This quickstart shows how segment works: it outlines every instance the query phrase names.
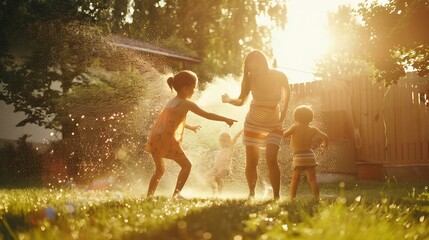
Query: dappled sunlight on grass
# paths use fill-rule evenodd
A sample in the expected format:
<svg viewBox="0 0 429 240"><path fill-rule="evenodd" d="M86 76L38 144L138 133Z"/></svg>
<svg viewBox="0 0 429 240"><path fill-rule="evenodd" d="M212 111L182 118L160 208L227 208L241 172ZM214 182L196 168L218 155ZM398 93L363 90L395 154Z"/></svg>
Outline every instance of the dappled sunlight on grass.
<svg viewBox="0 0 429 240"><path fill-rule="evenodd" d="M293 203L286 199L277 201L273 200L237 198L233 199L221 198L197 198L178 200L165 197L146 198L140 194L124 191L99 191L76 189L46 189L0 190L1 199L0 204L0 239L286 239L291 237L302 239L427 239L429 235L427 218L429 217L429 194L427 186L423 184L410 185L398 183L364 182L354 182L321 184L321 189L326 191L319 204L312 202L310 197L303 196Z"/></svg>

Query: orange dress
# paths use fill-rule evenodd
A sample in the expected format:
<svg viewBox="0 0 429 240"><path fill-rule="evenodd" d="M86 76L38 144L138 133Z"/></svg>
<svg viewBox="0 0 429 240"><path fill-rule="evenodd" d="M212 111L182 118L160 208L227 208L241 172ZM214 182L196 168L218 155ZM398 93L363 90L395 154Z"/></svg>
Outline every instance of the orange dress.
<svg viewBox="0 0 429 240"><path fill-rule="evenodd" d="M176 107L165 107L155 122L149 134L147 143L145 149L145 151L164 158L175 159L185 157L181 144L184 131L184 127L186 118L186 114L179 114L176 109Z"/></svg>

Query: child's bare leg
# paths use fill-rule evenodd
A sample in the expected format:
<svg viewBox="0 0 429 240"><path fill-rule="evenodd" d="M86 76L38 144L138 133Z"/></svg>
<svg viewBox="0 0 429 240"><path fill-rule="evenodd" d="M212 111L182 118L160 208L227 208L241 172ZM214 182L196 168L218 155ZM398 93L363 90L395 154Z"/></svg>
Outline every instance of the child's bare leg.
<svg viewBox="0 0 429 240"><path fill-rule="evenodd" d="M277 156L279 148L277 145L273 144L269 144L267 145L266 154L266 159L268 168L268 172L270 181L273 191L274 199L278 199L280 197L279 193L280 189L280 172L277 159Z"/></svg>
<svg viewBox="0 0 429 240"><path fill-rule="evenodd" d="M215 179L212 179L212 182L210 184L212 191L213 195L215 195L218 191L218 185Z"/></svg>
<svg viewBox="0 0 429 240"><path fill-rule="evenodd" d="M191 164L187 157L183 155L183 157L175 159L173 159L174 161L180 165L181 169L179 173L175 189L173 195L173 196L177 196L181 191L188 178L191 168L192 165Z"/></svg>
<svg viewBox="0 0 429 240"><path fill-rule="evenodd" d="M216 175L215 180L216 184L217 182L218 192L221 193L222 193L223 187L223 183L222 176Z"/></svg>
<svg viewBox="0 0 429 240"><path fill-rule="evenodd" d="M313 167L306 169L307 179L309 184L312 190L313 195L316 202L320 201L319 200L319 186L316 179L316 172L314 167Z"/></svg>
<svg viewBox="0 0 429 240"><path fill-rule="evenodd" d="M255 189L257 180L257 167L259 156L259 149L258 147L250 146L246 146L246 166L245 171L246 179L248 184L249 192L249 197L254 197L255 193Z"/></svg>
<svg viewBox="0 0 429 240"><path fill-rule="evenodd" d="M213 195L214 194L215 194L217 190L217 184L215 180L215 174L213 170L214 169L210 170L206 176L207 182L210 187L211 187Z"/></svg>
<svg viewBox="0 0 429 240"><path fill-rule="evenodd" d="M297 189L300 179L302 169L298 167L295 167L292 174L291 184L290 187L291 201L294 201L296 197Z"/></svg>
<svg viewBox="0 0 429 240"><path fill-rule="evenodd" d="M148 197L152 197L155 192L159 182L165 172L164 159L158 156L152 154L152 157L155 163L156 168L155 172L151 178L147 194Z"/></svg>

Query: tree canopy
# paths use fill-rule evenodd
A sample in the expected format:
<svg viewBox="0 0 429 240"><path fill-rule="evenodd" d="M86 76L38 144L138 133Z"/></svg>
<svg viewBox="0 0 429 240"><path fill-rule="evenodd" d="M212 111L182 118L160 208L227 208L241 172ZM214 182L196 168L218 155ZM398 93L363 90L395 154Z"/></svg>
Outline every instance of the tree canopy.
<svg viewBox="0 0 429 240"><path fill-rule="evenodd" d="M356 11L346 7L340 7L337 12L330 15L329 26L335 44L326 57L321 61L320 65L326 77L327 72L339 74L362 69L366 63L372 66L371 75L377 82L382 82L387 86L394 84L409 71L417 71L420 76L426 76L429 72L429 29L426 25L429 20L429 3L425 0L392 0L385 4L372 0L367 0L360 4Z"/></svg>
<svg viewBox="0 0 429 240"><path fill-rule="evenodd" d="M125 35L131 38L181 49L204 59L199 71L207 76L240 73L244 54L251 48L260 48L270 53L270 32L267 26L258 27L257 18L265 16L278 26L284 26L286 20L285 5L266 0L228 1L203 1L177 0L173 1L153 0L136 0L131 2L124 0L109 1L93 0L34 1L26 0L15 1L4 0L1 7L6 10L0 12L0 40L1 44L0 59L0 76L2 91L0 99L15 106L15 111L23 111L27 117L17 125L32 123L49 128L65 131L65 122L57 119L65 119L68 114L56 104L62 96L67 94L73 86L88 84L91 74L88 69L96 63L106 67L113 61L120 61L124 65L132 65L132 60L124 58L112 60L111 46L103 41L103 36L111 34Z"/></svg>
<svg viewBox="0 0 429 240"><path fill-rule="evenodd" d="M406 71L411 68L416 70L421 77L429 73L429 28L426 26L429 21L429 3L425 0L391 0L388 4L382 5L373 1L371 2L367 1L361 4L358 12L364 22L364 27L366 40L362 47L366 57L374 63L377 70L375 74L375 79L383 81L387 84L396 83L400 77L404 76Z"/></svg>
<svg viewBox="0 0 429 240"><path fill-rule="evenodd" d="M139 39L147 42L156 43L184 51L189 54L198 56L204 60L198 71L201 75L210 75L240 74L244 55L251 49L255 48L263 50L270 55L272 51L270 44L271 40L271 31L273 26L284 27L286 23L286 9L285 4L270 0L222 1L204 1L182 0L165 1L153 0L135 0L133 5L127 7L127 1L115 1L115 10L121 9L121 13L114 14L114 20L111 27L112 33L126 35L134 39ZM271 26L258 24L258 20L264 21L271 21ZM128 12L132 9L132 13Z"/></svg>

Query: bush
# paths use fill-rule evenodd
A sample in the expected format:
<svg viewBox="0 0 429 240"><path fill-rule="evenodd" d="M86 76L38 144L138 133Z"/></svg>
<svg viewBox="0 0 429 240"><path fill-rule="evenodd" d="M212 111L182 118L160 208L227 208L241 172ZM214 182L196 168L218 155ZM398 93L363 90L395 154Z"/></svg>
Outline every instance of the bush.
<svg viewBox="0 0 429 240"><path fill-rule="evenodd" d="M42 159L41 155L30 142L26 141L30 135L25 134L17 140L15 144L11 143L6 143L0 150L0 187L11 187L34 186L40 185L41 181Z"/></svg>

